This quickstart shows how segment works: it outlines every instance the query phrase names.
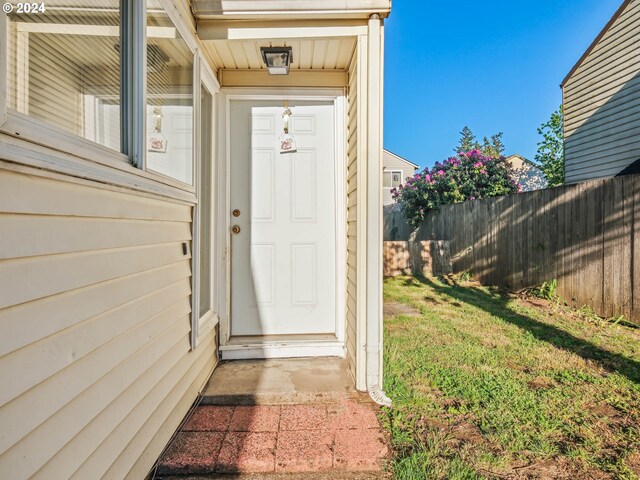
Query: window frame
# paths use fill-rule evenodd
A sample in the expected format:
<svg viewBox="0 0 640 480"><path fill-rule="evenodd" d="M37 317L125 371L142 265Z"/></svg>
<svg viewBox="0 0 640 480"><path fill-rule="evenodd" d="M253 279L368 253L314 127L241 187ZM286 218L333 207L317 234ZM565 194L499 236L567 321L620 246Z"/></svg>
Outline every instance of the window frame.
<svg viewBox="0 0 640 480"><path fill-rule="evenodd" d="M383 173L383 188L390 189L394 188L398 188L397 186L395 187L393 185L393 174L395 173L399 173L400 175L400 184L402 184L403 180L403 170L398 169L394 169L392 170L384 170ZM387 174L385 173L389 173L391 177L391 185L389 186L384 186L384 174Z"/></svg>
<svg viewBox="0 0 640 480"><path fill-rule="evenodd" d="M115 150L67 131L55 125L8 108L6 95L7 89L8 57L6 48L0 48L0 107L0 132L34 143L90 160L99 157L102 161L97 163L118 164L126 164L130 163L126 154ZM1 12L0 17L0 37L4 46L8 45L9 34L7 13ZM127 38L122 26L123 20L122 16L123 10L122 5L129 2L120 0L121 25L120 32L120 42Z"/></svg>
<svg viewBox="0 0 640 480"><path fill-rule="evenodd" d="M202 207L200 185L201 166L203 161L201 146L203 135L203 122L200 121L202 104L201 89L205 88L211 96L211 113L210 126L212 131L216 131L216 110L217 98L220 87L214 75L204 57L200 54L197 58L198 76L198 85L194 87L194 114L196 118L194 132L194 152L196 159L194 170L194 185L196 189L197 202L194 206L192 216L192 236L193 240L192 259L192 304L191 327L191 345L194 350L201 341L219 322L217 294L217 285L215 271L217 253L217 244L215 230L217 215L217 164L216 160L217 138L211 135L210 157L211 165L209 186L211 192L209 210L209 223L211 230L209 241L209 260L208 264L210 284L210 309L200 316L200 297L203 293L200 288L200 257L203 247L200 243L200 211Z"/></svg>
<svg viewBox="0 0 640 480"><path fill-rule="evenodd" d="M6 94L7 89L8 57L6 48L0 48L0 134L6 134L20 142L25 141L51 150L52 154L46 163L54 171L68 172L68 163L59 159L69 154L83 160L124 171L195 195L195 173L192 185L146 168L146 148L147 6L146 0L132 2L120 0L121 83L120 88L121 120L121 138L121 148L124 152L120 152L46 122L8 108ZM171 0L159 0L160 5L193 55L193 86L199 88L200 80L197 76L197 65L202 57L194 33ZM0 36L3 45L8 45L8 18L6 13L0 11ZM42 168L42 161L25 155L24 164ZM195 144L192 154L192 172L196 171ZM195 107L192 120L196 121ZM104 177L110 178L109 173L104 173ZM193 123L194 132L197 126Z"/></svg>

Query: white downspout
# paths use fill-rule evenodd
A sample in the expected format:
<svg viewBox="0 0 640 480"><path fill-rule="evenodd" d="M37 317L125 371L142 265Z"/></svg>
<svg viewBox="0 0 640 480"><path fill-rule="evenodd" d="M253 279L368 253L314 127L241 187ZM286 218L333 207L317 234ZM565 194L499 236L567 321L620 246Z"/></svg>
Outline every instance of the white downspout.
<svg viewBox="0 0 640 480"><path fill-rule="evenodd" d="M391 401L382 390L382 270L382 123L383 91L383 27L379 15L375 14L370 17L368 24L367 80L369 105L367 111L367 231L367 286L366 371L367 389L371 398L380 405L391 406Z"/></svg>

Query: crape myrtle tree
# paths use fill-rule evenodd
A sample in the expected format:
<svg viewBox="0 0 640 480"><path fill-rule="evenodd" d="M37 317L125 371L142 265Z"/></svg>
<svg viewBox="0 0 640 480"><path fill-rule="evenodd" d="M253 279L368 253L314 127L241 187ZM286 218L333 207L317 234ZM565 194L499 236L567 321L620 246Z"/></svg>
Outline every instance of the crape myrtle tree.
<svg viewBox="0 0 640 480"><path fill-rule="evenodd" d="M417 227L424 221L425 215L429 210L435 209L442 205L515 193L521 190L519 186L511 177L509 166L504 157L500 156L496 158L484 155L479 149L473 149L469 151L461 151L457 156L451 157L441 163L437 162L431 169L427 169L408 178L405 184L391 191L393 198L402 205L405 217L412 226Z"/></svg>

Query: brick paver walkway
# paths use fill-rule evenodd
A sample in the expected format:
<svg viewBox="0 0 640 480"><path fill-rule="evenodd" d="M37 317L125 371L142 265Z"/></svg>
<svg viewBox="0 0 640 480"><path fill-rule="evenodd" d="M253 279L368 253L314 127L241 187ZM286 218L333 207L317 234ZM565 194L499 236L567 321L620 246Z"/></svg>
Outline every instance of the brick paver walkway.
<svg viewBox="0 0 640 480"><path fill-rule="evenodd" d="M361 471L381 471L388 451L377 417L378 407L367 398L360 396L324 403L313 403L289 405L225 406L199 406L160 461L158 473L165 476L174 475L223 473Z"/></svg>

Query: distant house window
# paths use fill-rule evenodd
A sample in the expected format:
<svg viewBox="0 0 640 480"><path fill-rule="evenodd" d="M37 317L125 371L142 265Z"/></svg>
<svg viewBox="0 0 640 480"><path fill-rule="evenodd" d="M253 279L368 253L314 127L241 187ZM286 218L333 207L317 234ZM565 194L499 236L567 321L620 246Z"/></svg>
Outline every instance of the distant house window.
<svg viewBox="0 0 640 480"><path fill-rule="evenodd" d="M401 170L393 171L383 171L383 188L396 188L400 186L403 182L403 173Z"/></svg>
<svg viewBox="0 0 640 480"><path fill-rule="evenodd" d="M73 7L47 7L45 12L19 13L19 8L7 16L6 106L18 121L33 120L111 148L120 152L121 119L120 102L121 75L120 0L83 0L74 2ZM28 134L34 129L26 127L24 133Z"/></svg>

